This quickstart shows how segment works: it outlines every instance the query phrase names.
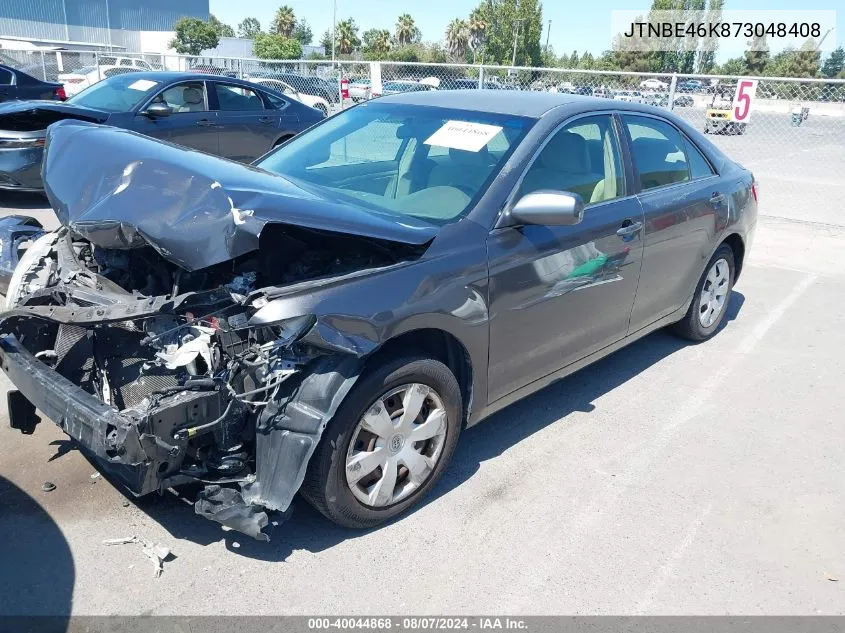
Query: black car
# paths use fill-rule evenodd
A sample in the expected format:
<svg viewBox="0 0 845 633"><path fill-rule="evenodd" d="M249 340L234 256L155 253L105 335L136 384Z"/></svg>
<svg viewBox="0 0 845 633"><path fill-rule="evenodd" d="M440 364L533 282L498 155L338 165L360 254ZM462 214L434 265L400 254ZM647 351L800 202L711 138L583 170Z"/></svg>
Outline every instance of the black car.
<svg viewBox="0 0 845 633"><path fill-rule="evenodd" d="M169 72L126 72L121 71L93 85L62 104L22 101L0 104L0 150L0 189L42 190L40 170L46 127L61 119L74 119L128 129L209 153L248 163L321 119L322 113L286 96L241 80L205 74Z"/></svg>
<svg viewBox="0 0 845 633"><path fill-rule="evenodd" d="M463 78L447 78L440 81L439 89L457 90L462 89L479 89L479 82L477 79ZM497 83L489 81L483 81L483 89L501 90L503 88Z"/></svg>
<svg viewBox="0 0 845 633"><path fill-rule="evenodd" d="M321 97L331 104L340 103L340 88L338 83L320 77L295 73L269 70L259 70L249 73L250 79L275 79L287 83L298 92L309 95Z"/></svg>
<svg viewBox="0 0 845 633"><path fill-rule="evenodd" d="M66 99L64 88L61 83L42 81L20 70L0 64L0 102L16 100L53 100L62 101Z"/></svg>
<svg viewBox="0 0 845 633"><path fill-rule="evenodd" d="M7 311L0 316L0 364L17 390L8 394L11 427L33 433L36 408L84 447L99 467L139 496L187 484L203 485L194 507L199 514L266 541L267 510L286 510L298 491L326 516L347 527L375 527L418 503L443 474L465 427L665 325L692 342L714 337L728 314L732 288L743 267L758 215L754 176L673 113L638 104L558 93L466 91L413 92L389 96L337 113L247 167L106 126L64 120L50 127L44 165L47 194L63 226L32 241L8 282ZM35 238L23 218L18 229L0 224L6 270L18 254L17 234Z"/></svg>

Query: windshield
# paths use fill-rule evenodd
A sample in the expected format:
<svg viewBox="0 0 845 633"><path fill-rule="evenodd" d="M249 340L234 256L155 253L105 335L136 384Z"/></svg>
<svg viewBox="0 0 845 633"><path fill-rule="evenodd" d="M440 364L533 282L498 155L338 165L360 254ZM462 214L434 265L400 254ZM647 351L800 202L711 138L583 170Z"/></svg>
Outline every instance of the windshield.
<svg viewBox="0 0 845 633"><path fill-rule="evenodd" d="M133 110L152 94L160 84L160 82L144 78L139 78L137 73L130 73L115 75L95 84L69 99L68 103L75 105L111 112L124 112Z"/></svg>
<svg viewBox="0 0 845 633"><path fill-rule="evenodd" d="M258 162L257 166L335 196L382 213L419 218L437 224L445 224L463 216L486 189L533 123L534 119L470 111L387 103L368 103L345 111L293 139Z"/></svg>

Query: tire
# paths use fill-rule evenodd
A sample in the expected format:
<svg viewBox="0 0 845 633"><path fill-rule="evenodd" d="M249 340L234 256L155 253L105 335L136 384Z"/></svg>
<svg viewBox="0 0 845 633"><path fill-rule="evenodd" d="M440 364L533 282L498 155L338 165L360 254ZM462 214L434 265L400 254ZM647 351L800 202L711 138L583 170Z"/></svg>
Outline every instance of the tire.
<svg viewBox="0 0 845 633"><path fill-rule="evenodd" d="M316 509L333 522L349 528L370 528L385 522L399 515L420 501L441 477L453 454L461 430L463 406L460 388L454 375L443 363L429 358L405 355L385 362L366 370L342 403L328 425L309 463L300 492ZM352 491L353 484L347 483L347 467L353 468L354 464L347 465L352 439L361 437L360 422L365 414L376 409L383 396L408 384L426 386L433 389L442 404L446 415L445 434L437 458L426 479L401 500L378 507L364 504ZM403 442L400 453L409 448L414 450L415 442ZM404 466L400 466L398 483L390 488L391 492L402 482L401 473ZM380 448L393 450L392 437L390 442ZM406 485L411 483L409 470L406 475ZM385 473L378 466L374 473ZM401 454L395 454L396 459L401 459Z"/></svg>
<svg viewBox="0 0 845 633"><path fill-rule="evenodd" d="M709 339L717 332L727 313L735 277L735 262L733 250L726 244L722 244L716 251L708 263L696 286L692 301L686 314L681 320L671 326L674 333L681 337L694 342L699 342ZM708 283L708 276L716 264L721 259L726 267L727 287L720 310L712 322L708 323L700 317L703 309L703 294L708 291L706 287L712 287L712 283Z"/></svg>

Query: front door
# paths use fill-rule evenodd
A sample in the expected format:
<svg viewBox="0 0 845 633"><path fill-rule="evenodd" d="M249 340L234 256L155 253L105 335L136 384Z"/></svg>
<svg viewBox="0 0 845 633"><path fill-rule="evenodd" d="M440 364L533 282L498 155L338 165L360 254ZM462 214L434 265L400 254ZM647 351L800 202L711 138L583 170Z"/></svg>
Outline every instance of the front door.
<svg viewBox="0 0 845 633"><path fill-rule="evenodd" d="M538 190L560 190L580 194L586 205L582 222L572 226L512 226L493 230L488 238L490 319L489 398L491 402L625 337L637 287L642 254L642 209L636 197L627 195L617 127L610 113L576 118L554 134L537 156L520 185L519 196Z"/></svg>
<svg viewBox="0 0 845 633"><path fill-rule="evenodd" d="M171 109L171 113L168 117L150 118L140 113L135 116L132 129L140 133L202 151L210 154L219 155L217 112L210 110L205 81L187 81L167 87L155 96L151 101L166 103Z"/></svg>

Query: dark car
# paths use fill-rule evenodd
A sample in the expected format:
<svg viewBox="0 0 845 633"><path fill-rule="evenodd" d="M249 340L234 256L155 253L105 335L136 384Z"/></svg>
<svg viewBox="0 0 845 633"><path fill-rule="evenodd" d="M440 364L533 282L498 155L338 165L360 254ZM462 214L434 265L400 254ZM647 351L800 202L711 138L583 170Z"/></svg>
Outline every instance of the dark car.
<svg viewBox="0 0 845 633"><path fill-rule="evenodd" d="M699 80L693 79L678 82L677 87L678 92L702 92L705 88L705 82Z"/></svg>
<svg viewBox="0 0 845 633"><path fill-rule="evenodd" d="M189 72L218 75L234 78L238 77L237 71L216 66L209 64L201 64L190 67Z"/></svg>
<svg viewBox="0 0 845 633"><path fill-rule="evenodd" d="M390 95L408 92L424 92L436 90L436 88L431 85L408 80L385 81L382 86L382 95Z"/></svg>
<svg viewBox="0 0 845 633"><path fill-rule="evenodd" d="M447 78L440 81L439 89L457 90L462 89L479 89L479 82L477 79L463 78ZM497 83L489 81L483 81L483 89L501 90L502 86Z"/></svg>
<svg viewBox="0 0 845 633"><path fill-rule="evenodd" d="M721 327L756 224L755 178L680 118L651 106L571 95L471 90L409 93L381 98L336 114L247 167L122 130L67 120L50 127L44 165L48 197L63 227L39 237L25 251L7 287L7 311L0 316L0 363L17 390L8 394L11 426L30 434L38 421L36 407L84 447L101 469L139 496L190 483L204 484L195 504L197 513L261 539L269 510L285 510L298 490L326 516L347 527L372 527L417 504L442 476L464 427L665 325L692 342L711 338ZM9 226L1 226L9 258L17 253Z"/></svg>
<svg viewBox="0 0 845 633"><path fill-rule="evenodd" d="M47 82L37 79L20 70L0 64L0 102L16 100L53 100L62 101L66 99L64 88L61 83Z"/></svg>
<svg viewBox="0 0 845 633"><path fill-rule="evenodd" d="M258 70L250 73L250 79L273 79L285 82L298 92L309 95L321 97L331 104L340 103L340 91L339 84L335 81L330 81L321 77L269 70Z"/></svg>
<svg viewBox="0 0 845 633"><path fill-rule="evenodd" d="M0 189L41 191L41 161L47 125L63 119L74 119L134 130L144 134L242 162L249 162L321 119L321 113L279 93L241 80L200 74L169 72L136 72L126 69L95 84L62 104L20 101L0 104Z"/></svg>

